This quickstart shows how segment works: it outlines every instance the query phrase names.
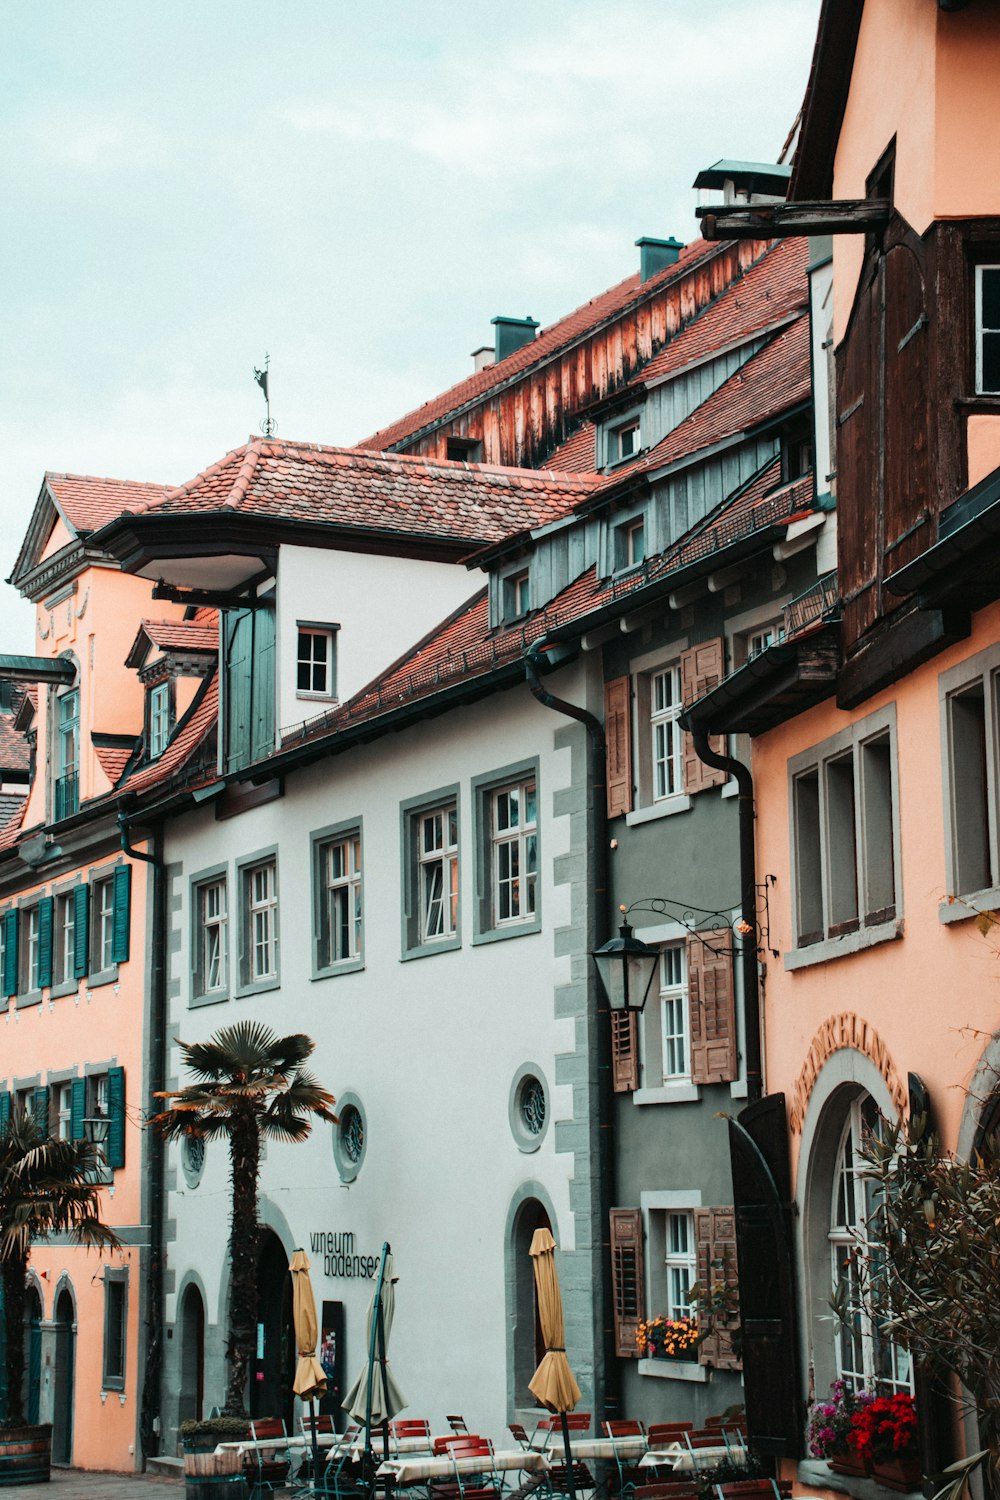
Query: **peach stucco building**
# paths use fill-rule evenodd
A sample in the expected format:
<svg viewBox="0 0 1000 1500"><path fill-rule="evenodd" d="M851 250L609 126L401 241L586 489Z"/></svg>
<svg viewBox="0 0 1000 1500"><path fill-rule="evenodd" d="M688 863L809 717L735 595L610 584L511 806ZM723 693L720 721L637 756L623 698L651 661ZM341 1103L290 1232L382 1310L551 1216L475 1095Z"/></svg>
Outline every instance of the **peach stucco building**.
<svg viewBox="0 0 1000 1500"><path fill-rule="evenodd" d="M913 0L824 0L790 192L797 233L832 234L836 390L832 405L838 531L836 600L696 705L688 720L706 730L751 731L765 1097L743 1117L778 1185L767 1243L777 1271L761 1273L760 1244L740 1238L743 1318L771 1319L772 1344L787 1356L782 1397L768 1404L762 1363L745 1366L748 1409L787 1471L809 1487L860 1493L867 1482L837 1475L803 1452L807 1405L840 1376L856 1387L915 1394L925 1476L937 1473L967 1440L926 1373L861 1319L847 1332L830 1315L831 1292L855 1286L850 1253L864 1213L855 1152L878 1110L889 1119L927 1110L945 1148L965 1157L997 1122L1000 1103L1000 942L974 918L1000 904L1000 569L1000 126L1000 17L993 6Z"/></svg>

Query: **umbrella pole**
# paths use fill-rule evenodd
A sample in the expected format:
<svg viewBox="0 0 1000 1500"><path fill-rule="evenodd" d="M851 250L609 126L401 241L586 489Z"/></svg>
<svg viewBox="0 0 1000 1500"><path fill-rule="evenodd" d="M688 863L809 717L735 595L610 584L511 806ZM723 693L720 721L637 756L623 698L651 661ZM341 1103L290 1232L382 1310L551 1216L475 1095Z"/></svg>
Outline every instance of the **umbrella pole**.
<svg viewBox="0 0 1000 1500"><path fill-rule="evenodd" d="M576 1495L573 1474L573 1461L571 1452L568 1421L566 1412L561 1412L561 1422L567 1478L568 1493L571 1500L576 1500Z"/></svg>
<svg viewBox="0 0 1000 1500"><path fill-rule="evenodd" d="M315 1492L319 1479L319 1449L317 1427L317 1415L315 1398L310 1396L309 1405L311 1424L311 1440L313 1461L312 1480L312 1487Z"/></svg>
<svg viewBox="0 0 1000 1500"><path fill-rule="evenodd" d="M373 1319L369 1352L368 1373L366 1396L365 1442L364 1454L366 1470L372 1458L372 1446L371 1421L376 1340L381 1320L381 1297L386 1258L390 1248L388 1242L384 1242L381 1255L375 1299L375 1315Z"/></svg>

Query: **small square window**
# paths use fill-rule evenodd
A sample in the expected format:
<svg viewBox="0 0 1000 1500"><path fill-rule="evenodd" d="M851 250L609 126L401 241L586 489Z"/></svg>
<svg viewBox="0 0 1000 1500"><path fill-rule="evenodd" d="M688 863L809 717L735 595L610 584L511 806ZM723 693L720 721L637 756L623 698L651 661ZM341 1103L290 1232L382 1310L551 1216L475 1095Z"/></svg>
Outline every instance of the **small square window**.
<svg viewBox="0 0 1000 1500"><path fill-rule="evenodd" d="M644 518L638 517L616 526L614 530L614 568L617 573L639 566L645 560L645 533Z"/></svg>
<svg viewBox="0 0 1000 1500"><path fill-rule="evenodd" d="M640 443L640 426L638 418L614 430L610 435L611 443L611 462L621 462L632 457L639 451Z"/></svg>
<svg viewBox="0 0 1000 1500"><path fill-rule="evenodd" d="M318 842L315 846L318 917L316 940L316 966L318 971L332 970L342 965L356 965L361 956L363 931L361 831L349 830L336 838Z"/></svg>
<svg viewBox="0 0 1000 1500"><path fill-rule="evenodd" d="M513 621L527 614L531 608L530 597L530 579L529 570L524 569L505 578L503 584L504 621Z"/></svg>
<svg viewBox="0 0 1000 1500"><path fill-rule="evenodd" d="M336 697L335 666L335 643L336 627L305 626L299 625L297 640L296 687L298 695L331 698Z"/></svg>

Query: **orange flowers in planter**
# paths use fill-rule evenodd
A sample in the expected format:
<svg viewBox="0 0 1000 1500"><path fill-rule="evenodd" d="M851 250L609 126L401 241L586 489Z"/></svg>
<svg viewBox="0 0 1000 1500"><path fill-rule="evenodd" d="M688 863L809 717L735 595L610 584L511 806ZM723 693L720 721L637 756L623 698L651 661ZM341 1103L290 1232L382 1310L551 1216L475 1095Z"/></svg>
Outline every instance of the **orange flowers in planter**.
<svg viewBox="0 0 1000 1500"><path fill-rule="evenodd" d="M635 1341L641 1355L648 1358L685 1359L694 1358L700 1341L697 1323L694 1319L671 1319L661 1316L640 1323L636 1331Z"/></svg>

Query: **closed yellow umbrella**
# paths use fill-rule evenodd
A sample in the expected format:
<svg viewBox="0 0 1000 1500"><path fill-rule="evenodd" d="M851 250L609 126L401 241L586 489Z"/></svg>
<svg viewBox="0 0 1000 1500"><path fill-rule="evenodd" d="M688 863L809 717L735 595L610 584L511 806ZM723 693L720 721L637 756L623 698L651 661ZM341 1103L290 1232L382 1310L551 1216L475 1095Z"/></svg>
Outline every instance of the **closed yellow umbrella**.
<svg viewBox="0 0 1000 1500"><path fill-rule="evenodd" d="M529 1389L547 1409L562 1416L574 1409L582 1394L569 1365L565 1348L564 1318L561 1294L555 1260L556 1242L548 1229L540 1228L534 1232L529 1252L532 1257L540 1324L546 1351L529 1384ZM569 1493L574 1497L572 1457L567 1423L563 1420L562 1427Z"/></svg>
<svg viewBox="0 0 1000 1500"><path fill-rule="evenodd" d="M310 1261L302 1248L295 1250L289 1267L293 1284L293 1317L298 1358L293 1386L294 1393L310 1403L314 1474L318 1474L318 1439L316 1429L315 1399L326 1393L327 1383L325 1372L316 1357L318 1326L314 1296L310 1276Z"/></svg>

